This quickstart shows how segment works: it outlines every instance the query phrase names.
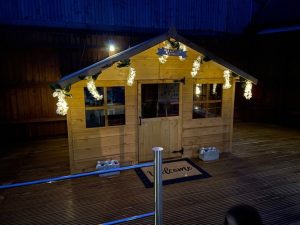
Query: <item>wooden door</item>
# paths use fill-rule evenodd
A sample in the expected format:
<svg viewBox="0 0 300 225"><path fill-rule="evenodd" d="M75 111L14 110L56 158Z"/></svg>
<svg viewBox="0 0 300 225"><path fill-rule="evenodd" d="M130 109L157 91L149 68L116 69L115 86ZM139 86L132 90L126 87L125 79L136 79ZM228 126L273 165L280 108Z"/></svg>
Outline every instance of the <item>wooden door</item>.
<svg viewBox="0 0 300 225"><path fill-rule="evenodd" d="M174 151L179 151L182 147L181 141L182 121L181 117L182 113L181 104L181 84L179 83L164 82L160 81L152 82L139 82L138 87L138 95L139 137L139 162L148 161L153 160L154 156L153 155L152 148L156 146L164 147L163 156L165 158L172 158L180 156L180 153L174 153Z"/></svg>

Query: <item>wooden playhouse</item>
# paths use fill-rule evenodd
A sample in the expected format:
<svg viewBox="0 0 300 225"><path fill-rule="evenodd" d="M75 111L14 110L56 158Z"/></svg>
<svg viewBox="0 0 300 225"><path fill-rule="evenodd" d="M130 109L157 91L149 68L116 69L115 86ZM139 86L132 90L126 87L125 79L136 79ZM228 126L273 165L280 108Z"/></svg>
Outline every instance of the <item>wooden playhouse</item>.
<svg viewBox="0 0 300 225"><path fill-rule="evenodd" d="M63 94L68 104L67 122L68 126L70 165L71 173L86 171L95 169L97 160L116 159L122 164L131 164L148 161L153 159L152 147L161 145L164 149L164 158L189 157L197 157L199 147L215 146L222 152L231 151L235 88L235 84L237 80L250 82L255 84L258 80L225 61L217 57L173 31L169 32L130 48L62 78L54 85L54 89ZM67 97L68 93L72 94L72 98Z"/></svg>

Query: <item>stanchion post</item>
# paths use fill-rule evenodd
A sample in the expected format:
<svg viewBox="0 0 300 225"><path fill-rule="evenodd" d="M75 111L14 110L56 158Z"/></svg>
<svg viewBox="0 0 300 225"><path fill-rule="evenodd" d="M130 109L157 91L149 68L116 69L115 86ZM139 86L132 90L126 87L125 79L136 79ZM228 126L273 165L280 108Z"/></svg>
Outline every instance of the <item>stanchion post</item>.
<svg viewBox="0 0 300 225"><path fill-rule="evenodd" d="M161 147L155 147L151 149L154 151L155 157L155 169L154 167L155 173L155 225L162 225L163 223L163 206L162 187L162 154L163 148Z"/></svg>

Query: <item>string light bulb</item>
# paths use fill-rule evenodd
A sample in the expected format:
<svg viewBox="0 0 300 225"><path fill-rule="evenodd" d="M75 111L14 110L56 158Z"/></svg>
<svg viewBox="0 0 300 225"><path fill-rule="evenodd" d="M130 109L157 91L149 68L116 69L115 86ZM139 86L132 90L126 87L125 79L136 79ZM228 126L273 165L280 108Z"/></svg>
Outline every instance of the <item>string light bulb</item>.
<svg viewBox="0 0 300 225"><path fill-rule="evenodd" d="M132 86L133 85L136 74L136 72L135 68L131 67L129 68L129 72L127 80L127 84L128 86Z"/></svg>
<svg viewBox="0 0 300 225"><path fill-rule="evenodd" d="M201 60L202 60L201 56L198 56L196 60L194 60L192 69L191 74L192 77L195 77L197 74L200 68L201 64Z"/></svg>
<svg viewBox="0 0 300 225"><path fill-rule="evenodd" d="M244 91L244 97L248 100L252 98L252 85L251 81L247 80L246 83L246 85Z"/></svg>
<svg viewBox="0 0 300 225"><path fill-rule="evenodd" d="M57 97L58 98L57 105L56 103L57 107L56 113L59 115L65 116L67 114L68 108L69 110L68 104L65 98L66 96L66 92L64 90L56 89L53 93L53 97Z"/></svg>
<svg viewBox="0 0 300 225"><path fill-rule="evenodd" d="M92 77L90 76L85 79L89 80L87 82L87 88L91 95L97 100L98 100L98 101L103 99L103 95L100 95L97 90L95 83Z"/></svg>
<svg viewBox="0 0 300 225"><path fill-rule="evenodd" d="M230 70L224 70L223 74L224 80L225 81L223 85L223 89L229 89L231 86L230 82L231 72Z"/></svg>
<svg viewBox="0 0 300 225"><path fill-rule="evenodd" d="M196 84L195 89L195 94L198 98L201 94L202 90L202 84Z"/></svg>
<svg viewBox="0 0 300 225"><path fill-rule="evenodd" d="M217 84L214 83L213 86L212 90L212 94L215 95L217 94L216 87L217 89Z"/></svg>

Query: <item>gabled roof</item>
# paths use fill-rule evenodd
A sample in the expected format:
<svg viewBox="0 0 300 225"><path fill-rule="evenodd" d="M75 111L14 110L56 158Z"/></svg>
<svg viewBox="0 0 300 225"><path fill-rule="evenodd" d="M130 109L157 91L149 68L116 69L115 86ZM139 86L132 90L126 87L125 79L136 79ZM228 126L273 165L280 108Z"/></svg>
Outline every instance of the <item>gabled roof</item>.
<svg viewBox="0 0 300 225"><path fill-rule="evenodd" d="M168 39L168 38L172 38L203 54L207 57L219 64L227 68L236 74L248 80L249 80L255 84L257 83L257 79L224 60L216 56L205 49L183 37L178 34L175 29L170 29L168 32L161 35L139 44L102 60L82 69L72 73L60 79L57 83L61 87L63 88L69 85L77 82L81 80L80 76L81 77L91 76L100 73L101 71L119 61L127 59L148 49Z"/></svg>

